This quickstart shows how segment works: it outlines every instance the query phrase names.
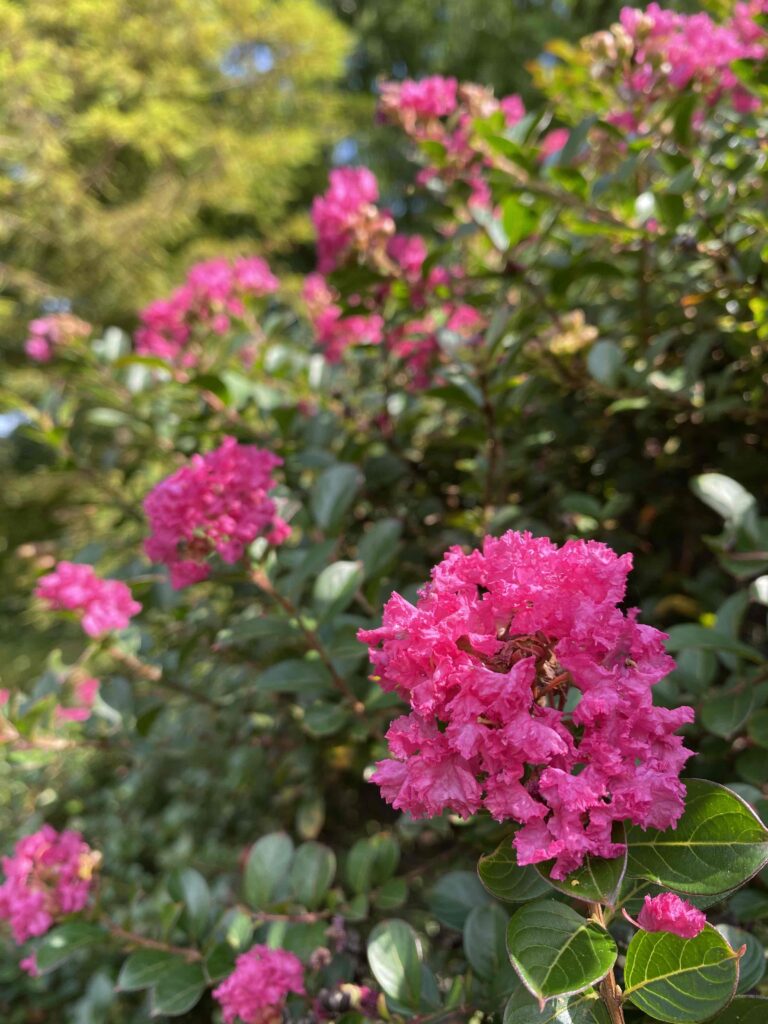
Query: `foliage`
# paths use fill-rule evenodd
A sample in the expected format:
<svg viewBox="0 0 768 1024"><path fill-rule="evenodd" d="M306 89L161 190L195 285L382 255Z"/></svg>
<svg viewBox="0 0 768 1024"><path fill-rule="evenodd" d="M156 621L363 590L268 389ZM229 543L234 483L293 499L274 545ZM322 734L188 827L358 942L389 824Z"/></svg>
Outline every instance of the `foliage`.
<svg viewBox="0 0 768 1024"><path fill-rule="evenodd" d="M110 322L129 321L137 306L174 284L189 261L212 246L277 251L306 234L291 208L302 191L307 170L343 122L343 102L334 86L342 70L349 39L342 26L312 0L276 4L262 0L215 0L202 15L198 4L180 0L162 5L81 0L62 6L49 0L22 4L7 0L0 6L0 30L6 43L0 68L2 132L3 319L38 311L42 302L71 301L85 317Z"/></svg>
<svg viewBox="0 0 768 1024"><path fill-rule="evenodd" d="M66 862L90 891L86 909L70 916L57 905L53 929L30 931L41 978L23 977L11 941L3 965L3 1020L139 1024L153 1016L208 1022L249 991L292 1019L468 1019L478 1011L510 1024L645 1024L649 1021L759 1022L765 1016L768 692L765 669L768 523L759 497L764 475L766 140L764 61L739 60L730 87L715 94L702 69L672 89L660 60L656 92L628 127L628 71L637 70L618 30L583 44L547 80L549 105L539 113L470 85L397 86L383 92L383 116L403 127L429 197L421 236L405 236L363 172L341 175L314 209L325 276L311 275L299 304L289 288L184 305L190 328L168 358L141 353L117 327L54 345L44 397L31 385L2 398L25 418L3 448L27 489L56 510L55 537L28 523L12 555L18 588L28 594L22 625L51 652L38 669L15 664L1 715L6 845L48 824L82 832L89 860ZM601 541L635 558L629 596L643 623L666 628L677 668L653 687L657 714L693 707L684 805L674 831L640 827L631 813L610 837L619 857L590 857L565 877L544 857L518 864L512 815L460 817L437 776L431 799L444 813L419 821L388 807L369 778L388 750L385 730L413 696L392 687L385 658L373 676L357 631L377 630L393 590L410 603L452 544L468 552L511 528L563 541ZM556 711L574 732L578 672L561 670L551 634L516 635L511 616L493 649L479 631L455 644L497 675L500 649L535 672L531 717ZM99 587L51 603L31 598L38 578L65 560L95 565L99 576L126 583L142 608L124 629L82 631ZM62 878L43 850L5 872L47 890ZM574 578L561 603L603 643L607 634ZM622 685L644 661L612 641L603 668ZM147 512L179 545L149 565ZM522 779L536 797L548 753ZM442 663L425 638L420 650L427 675ZM200 571L168 581L178 555ZM646 630L647 649L667 668L657 635ZM408 648L407 626L390 641Z"/></svg>

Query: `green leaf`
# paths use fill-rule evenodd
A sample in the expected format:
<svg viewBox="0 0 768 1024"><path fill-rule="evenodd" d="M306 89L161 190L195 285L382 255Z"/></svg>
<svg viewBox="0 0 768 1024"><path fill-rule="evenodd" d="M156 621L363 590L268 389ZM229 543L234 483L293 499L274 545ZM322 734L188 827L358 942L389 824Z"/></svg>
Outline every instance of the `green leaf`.
<svg viewBox="0 0 768 1024"><path fill-rule="evenodd" d="M742 929L726 924L720 924L715 927L734 951L738 951L746 947L744 954L739 958L739 975L737 993L746 993L757 986L765 974L766 968L766 952L761 942L752 934Z"/></svg>
<svg viewBox="0 0 768 1024"><path fill-rule="evenodd" d="M751 718L748 725L748 734L754 743L763 748L768 748L768 709L762 709L754 714Z"/></svg>
<svg viewBox="0 0 768 1024"><path fill-rule="evenodd" d="M538 1004L526 989L521 989L511 996L504 1010L503 1024L609 1024L608 1010L593 990L567 999L558 998L548 1003L543 1010L539 1008Z"/></svg>
<svg viewBox="0 0 768 1024"><path fill-rule="evenodd" d="M671 627L666 644L667 649L672 653L687 648L696 648L732 654L757 663L762 663L762 657L759 651L752 647L742 643L736 639L716 630L693 624L684 624Z"/></svg>
<svg viewBox="0 0 768 1024"><path fill-rule="evenodd" d="M474 907L489 902L489 897L475 875L468 871L452 871L441 877L428 894L428 905L437 918L444 924L458 930L462 930L467 917Z"/></svg>
<svg viewBox="0 0 768 1024"><path fill-rule="evenodd" d="M374 903L379 910L387 911L402 906L407 898L408 892L407 881L403 878L391 878L380 887L376 891L373 898Z"/></svg>
<svg viewBox="0 0 768 1024"><path fill-rule="evenodd" d="M176 961L158 980L153 988L150 1003L151 1016L179 1016L187 1012L196 1005L206 988L206 981L202 967L198 964Z"/></svg>
<svg viewBox="0 0 768 1024"><path fill-rule="evenodd" d="M262 837L252 847L247 860L244 875L244 891L247 902L256 909L268 905L280 884L288 877L293 857L293 842L287 834L278 831Z"/></svg>
<svg viewBox="0 0 768 1024"><path fill-rule="evenodd" d="M367 947L368 961L372 972L385 994L410 1009L418 1009L421 995L422 967L416 935L410 925L400 919L392 919L381 923L372 930Z"/></svg>
<svg viewBox="0 0 768 1024"><path fill-rule="evenodd" d="M303 725L312 736L320 738L332 735L337 732L346 725L350 717L349 713L342 705L317 702L306 710L303 721Z"/></svg>
<svg viewBox="0 0 768 1024"><path fill-rule="evenodd" d="M740 886L768 864L768 831L748 804L726 787L705 780L684 780L687 788L685 810L675 829L662 831L631 826L628 831L629 860L628 867L630 874L685 894L708 894L725 893Z"/></svg>
<svg viewBox="0 0 768 1024"><path fill-rule="evenodd" d="M508 247L513 247L530 235L535 228L538 219L534 210L529 206L524 204L519 197L511 194L506 197L501 204L503 228L507 238Z"/></svg>
<svg viewBox="0 0 768 1024"><path fill-rule="evenodd" d="M340 560L326 567L317 577L313 590L313 601L321 618L329 618L346 608L363 582L363 567L361 562Z"/></svg>
<svg viewBox="0 0 768 1024"><path fill-rule="evenodd" d="M359 543L357 551L359 559L363 564L365 580L375 579L381 576L391 565L397 553L398 543L402 533L402 524L398 519L388 518L379 521L370 526Z"/></svg>
<svg viewBox="0 0 768 1024"><path fill-rule="evenodd" d="M334 852L325 845L315 842L307 842L298 847L295 853L290 874L291 884L296 900L311 911L321 905L335 876L336 868L336 858Z"/></svg>
<svg viewBox="0 0 768 1024"><path fill-rule="evenodd" d="M555 860L536 865L536 869L540 876L556 889L574 898L588 902L598 902L613 905L618 897L627 866L627 855L626 850L622 856L610 859L587 856L582 866L562 880L552 880L551 873ZM619 825L614 831L613 842L625 844L626 838L623 826Z"/></svg>
<svg viewBox="0 0 768 1024"><path fill-rule="evenodd" d="M327 667L320 660L288 659L272 666L258 676L256 686L261 693L290 693L313 694L334 691L333 682Z"/></svg>
<svg viewBox="0 0 768 1024"><path fill-rule="evenodd" d="M345 867L345 876L354 893L366 893L374 886L383 884L390 878L396 869L400 858L400 849L397 840L384 832L367 839L360 839L353 845L348 854Z"/></svg>
<svg viewBox="0 0 768 1024"><path fill-rule="evenodd" d="M564 904L553 900L541 900L522 907L512 916L507 933L507 946L511 962L526 988L539 999L571 995L581 992L598 982L612 969L617 957L617 949L614 941L607 931L594 921L586 919Z"/></svg>
<svg viewBox="0 0 768 1024"><path fill-rule="evenodd" d="M745 996L737 996L727 1008L711 1020L711 1024L764 1024L768 1019L768 998L756 996L749 997Z"/></svg>
<svg viewBox="0 0 768 1024"><path fill-rule="evenodd" d="M329 467L322 472L313 486L310 496L310 508L316 523L324 530L331 533L336 532L359 490L362 480L359 470L353 465L340 463Z"/></svg>
<svg viewBox="0 0 768 1024"><path fill-rule="evenodd" d="M169 893L173 899L184 903L184 916L186 925L191 935L195 937L199 936L208 925L211 907L211 898L208 886L202 875L194 869L188 868L173 873L169 879L168 888Z"/></svg>
<svg viewBox="0 0 768 1024"><path fill-rule="evenodd" d="M515 852L510 840L504 840L492 854L481 857L478 863L478 875L484 887L492 896L501 901L511 903L526 902L550 891L550 886L532 866L517 866Z"/></svg>
<svg viewBox="0 0 768 1024"><path fill-rule="evenodd" d="M587 367L592 377L599 382L608 385L612 385L616 382L619 371L624 361L623 353L617 344L608 340L601 340L591 347L587 356Z"/></svg>
<svg viewBox="0 0 768 1024"><path fill-rule="evenodd" d="M166 970L174 958L171 954L159 950L141 949L134 952L126 959L121 968L117 981L117 989L121 991L137 991L151 987Z"/></svg>
<svg viewBox="0 0 768 1024"><path fill-rule="evenodd" d="M218 942L205 958L205 972L209 982L214 983L229 975L235 969L236 952L228 942Z"/></svg>
<svg viewBox="0 0 768 1024"><path fill-rule="evenodd" d="M754 695L754 687L741 685L731 690L721 691L705 700L700 711L700 719L705 728L714 734L723 738L728 739L740 730L748 718L753 707Z"/></svg>
<svg viewBox="0 0 768 1024"><path fill-rule="evenodd" d="M468 961L477 974L483 979L490 980L503 971L510 971L506 948L506 934L509 922L509 915L496 904L490 903L483 906L475 907L467 917L463 931L463 946Z"/></svg>
<svg viewBox="0 0 768 1024"><path fill-rule="evenodd" d="M666 932L637 931L629 944L624 973L625 982L624 996L653 1019L676 1024L687 1024L706 1020L729 1003L735 992L738 978L738 958L726 941L710 924L694 939L684 939Z"/></svg>
<svg viewBox="0 0 768 1024"><path fill-rule="evenodd" d="M45 973L57 967L78 951L103 942L105 937L105 931L97 925L79 921L73 921L58 926L46 934L36 952L37 967L41 973Z"/></svg>
<svg viewBox="0 0 768 1024"><path fill-rule="evenodd" d="M707 473L695 477L691 483L691 487L695 495L716 512L727 522L737 526L742 524L747 516L753 514L756 506L756 499L741 484L729 477L719 473Z"/></svg>

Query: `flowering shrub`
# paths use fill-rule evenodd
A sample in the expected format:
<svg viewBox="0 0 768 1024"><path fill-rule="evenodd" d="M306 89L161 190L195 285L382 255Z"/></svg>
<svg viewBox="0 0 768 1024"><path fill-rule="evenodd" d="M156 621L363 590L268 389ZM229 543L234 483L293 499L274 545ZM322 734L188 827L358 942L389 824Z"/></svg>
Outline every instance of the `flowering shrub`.
<svg viewBox="0 0 768 1024"><path fill-rule="evenodd" d="M381 84L379 119L417 166L407 197L391 195L368 167L337 167L312 209L318 265L284 287L259 257L197 264L177 291L142 310L133 340L117 329L54 339L39 326L23 372L22 423L9 440L34 494L52 488L57 512L43 529L31 521L12 556L24 634L44 639L47 655L11 661L0 699L0 730L7 795L0 807L9 849L0 904L11 937L0 1000L4 1021L23 1024L55 1007L60 1020L137 1024L151 1017L247 1024L311 1020L501 1020L509 1024L645 1024L649 1021L757 1024L765 1018L768 694L765 674L768 525L755 495L765 482L766 297L765 30L757 7L739 5L722 21L659 10L623 11L619 24L533 68L546 103L496 97L490 87L438 77ZM50 371L32 365L42 355L61 355Z"/></svg>

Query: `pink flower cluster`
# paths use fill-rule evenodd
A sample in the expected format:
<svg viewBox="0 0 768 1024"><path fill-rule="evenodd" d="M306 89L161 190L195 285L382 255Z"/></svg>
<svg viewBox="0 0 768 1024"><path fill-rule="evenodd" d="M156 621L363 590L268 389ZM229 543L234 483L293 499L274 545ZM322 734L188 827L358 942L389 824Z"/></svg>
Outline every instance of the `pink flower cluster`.
<svg viewBox="0 0 768 1024"><path fill-rule="evenodd" d="M72 702L65 705L58 705L55 710L55 718L58 723L85 722L91 715L93 706L99 691L100 685L99 680L87 676L75 682L72 688Z"/></svg>
<svg viewBox="0 0 768 1024"><path fill-rule="evenodd" d="M81 911L86 904L91 886L93 873L100 860L100 855L92 850L78 832L67 830L59 833L49 825L44 825L39 831L23 838L16 844L13 856L2 858L5 880L0 887L0 917L9 922L15 940L19 945L32 937L44 934L60 916Z"/></svg>
<svg viewBox="0 0 768 1024"><path fill-rule="evenodd" d="M25 351L29 358L37 362L46 363L52 359L56 348L80 338L87 337L92 329L90 324L69 313L59 313L32 320L28 326L29 335L25 343Z"/></svg>
<svg viewBox="0 0 768 1024"><path fill-rule="evenodd" d="M196 365L199 358L192 345L197 333L198 341L200 332L222 335L230 329L232 320L245 317L247 298L261 298L276 291L280 284L264 260L258 257L248 257L234 260L216 259L197 264L191 268L183 285L175 290L168 298L155 300L140 312L141 325L134 336L138 354L158 357L185 367Z"/></svg>
<svg viewBox="0 0 768 1024"><path fill-rule="evenodd" d="M318 269L323 274L331 272L353 251L368 252L386 247L387 241L394 232L394 223L390 215L378 208L379 188L373 173L365 167L333 169L329 177L330 183L326 192L314 198L311 214L317 237Z"/></svg>
<svg viewBox="0 0 768 1024"><path fill-rule="evenodd" d="M271 949L263 945L255 945L247 952L237 957L235 969L212 993L221 1006L225 1024L241 1021L245 1024L277 1024L282 1018L282 1010L288 993L305 994L302 963L294 954L281 949Z"/></svg>
<svg viewBox="0 0 768 1024"><path fill-rule="evenodd" d="M93 638L114 630L120 630L127 627L131 618L141 611L142 605L133 599L129 587L121 581L101 579L90 565L63 561L58 563L55 569L37 582L35 594L53 610L66 610L82 613L81 625L86 634Z"/></svg>
<svg viewBox="0 0 768 1024"><path fill-rule="evenodd" d="M415 817L432 817L448 810L467 817L485 807L496 820L520 822L514 843L520 865L555 859L553 877L562 878L581 865L587 853L611 858L623 850L613 834L614 823L629 820L644 827L669 828L682 814L684 789L677 776L690 754L674 731L693 718L692 708L665 709L653 706L650 689L675 666L663 648L663 634L619 610L632 560L597 542L571 541L559 548L547 539L511 531L499 538L486 537L482 549L465 555L458 546L448 551L414 606L395 593L385 607L382 627L358 634L371 649L371 659L384 689L393 690L410 703L412 713L394 720L387 734L392 759L379 762L374 777L387 801Z"/></svg>
<svg viewBox="0 0 768 1024"><path fill-rule="evenodd" d="M419 176L421 184L437 178L446 184L462 180L470 189L470 203L486 207L490 202L490 193L485 177L486 161L472 143L472 127L475 119L489 117L500 111L507 126L512 126L523 118L525 110L522 100L515 94L498 100L491 90L474 83L458 83L456 79L434 76L420 80L391 81L382 83L379 108L383 119L400 126L413 141L440 147L441 159L437 162L431 161Z"/></svg>
<svg viewBox="0 0 768 1024"><path fill-rule="evenodd" d="M706 915L695 907L672 892L666 892L654 897L646 895L637 922L640 928L649 932L668 932L687 939L694 938L706 927Z"/></svg>
<svg viewBox="0 0 768 1024"><path fill-rule="evenodd" d="M375 284L361 294L352 295L348 304L355 312L343 310L339 294L321 272L308 275L302 295L318 343L330 362L337 362L348 347L382 345L405 365L412 387L426 387L430 382L429 370L442 349L438 340L442 331L453 342L473 343L486 323L473 307L462 301L463 277L460 271L439 266L424 270L428 249L422 236L395 233L392 219L375 205L378 193L375 176L365 168L332 172L330 189L314 203L323 216L315 218L318 229L318 267L334 270L342 261L356 259L379 275ZM387 306L395 282L399 282L398 300L410 315L406 318L388 317L397 323L385 330ZM339 187L339 182L351 183L359 180L366 188ZM357 202L364 193L365 203Z"/></svg>
<svg viewBox="0 0 768 1024"><path fill-rule="evenodd" d="M378 313L345 315L338 302L339 294L320 273L313 273L306 277L302 295L318 342L329 362L338 362L345 350L351 346L380 344L383 337L384 320Z"/></svg>
<svg viewBox="0 0 768 1024"><path fill-rule="evenodd" d="M233 437L226 437L219 448L204 455L195 454L189 463L158 484L146 497L143 505L152 532L145 542L146 554L154 560L169 566L172 585L178 589L206 579L210 573L209 556L215 552L228 564L233 564L243 556L246 546L263 535L271 544L280 544L290 532L287 525L276 513L276 505L267 493L274 485L272 470L282 464L282 460L270 452L253 446L238 444Z"/></svg>
<svg viewBox="0 0 768 1024"><path fill-rule="evenodd" d="M732 64L739 60L763 60L768 52L768 36L753 19L768 10L767 0L750 0L736 4L732 18L719 26L704 12L687 15L664 9L652 2L645 10L627 7L621 10L620 22L632 45L632 63L625 82L633 102L647 104L661 98L669 98L692 83L701 88L709 101L714 102L724 95L729 97L735 109L742 112L756 109L760 102L745 89L731 69Z"/></svg>

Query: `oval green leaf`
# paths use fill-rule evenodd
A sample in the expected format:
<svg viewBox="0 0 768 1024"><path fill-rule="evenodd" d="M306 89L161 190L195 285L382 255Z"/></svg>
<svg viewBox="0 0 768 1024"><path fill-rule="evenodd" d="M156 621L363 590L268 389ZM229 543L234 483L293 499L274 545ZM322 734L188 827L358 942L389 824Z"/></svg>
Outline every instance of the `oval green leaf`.
<svg viewBox="0 0 768 1024"><path fill-rule="evenodd" d="M189 1011L200 999L206 987L206 981L202 967L198 964L186 963L177 961L162 974L153 988L149 1007L153 1016L179 1016Z"/></svg>
<svg viewBox="0 0 768 1024"><path fill-rule="evenodd" d="M709 894L724 893L736 888L752 877L768 863L768 831L748 804L726 787L705 780L686 780L687 792L684 813L674 829L663 831L632 826L628 831L628 868L630 875L647 879L664 887L688 894Z"/></svg>
<svg viewBox="0 0 768 1024"><path fill-rule="evenodd" d="M622 856L610 859L587 856L582 866L562 880L551 879L551 871L555 861L549 861L536 865L536 871L549 885L573 898L588 902L598 902L613 905L618 898L627 867L627 854L626 848ZM624 843L626 838L623 824L614 829L613 842Z"/></svg>
<svg viewBox="0 0 768 1024"><path fill-rule="evenodd" d="M572 995L584 991L607 975L616 961L617 948L613 939L605 929L595 922L584 918L571 908L554 900L542 900L524 906L513 915L507 933L507 947L511 962L523 983L533 995L540 999Z"/></svg>
<svg viewBox="0 0 768 1024"><path fill-rule="evenodd" d="M407 922L397 919L381 922L372 932L369 938L367 948L368 961L372 972L385 994L404 1006L414 1009L419 1007L421 994L422 966L415 932Z"/></svg>
<svg viewBox="0 0 768 1024"><path fill-rule="evenodd" d="M166 970L174 960L172 954L163 951L148 949L140 949L131 954L122 965L118 978L116 987L120 991L137 991L151 987Z"/></svg>
<svg viewBox="0 0 768 1024"><path fill-rule="evenodd" d="M550 885L530 866L519 866L516 861L515 851L510 840L504 840L493 853L480 858L477 869L480 880L487 891L498 900L511 903L522 902L537 898L550 890Z"/></svg>
<svg viewBox="0 0 768 1024"><path fill-rule="evenodd" d="M733 925L716 925L716 930L721 934L732 948L737 951L746 946L745 950L739 961L739 977L737 989L738 993L746 993L757 986L765 974L766 968L766 952L761 942L752 934Z"/></svg>
<svg viewBox="0 0 768 1024"><path fill-rule="evenodd" d="M255 843L251 849L246 864L244 879L244 891L247 902L256 910L268 904L280 884L289 875L293 854L293 842L286 833L277 832L264 836Z"/></svg>
<svg viewBox="0 0 768 1024"><path fill-rule="evenodd" d="M711 1024L764 1024L768 1019L768 998L739 996L723 1011L711 1020Z"/></svg>
<svg viewBox="0 0 768 1024"><path fill-rule="evenodd" d="M708 925L695 939L684 939L666 932L639 931L633 936L627 952L624 997L653 1019L676 1024L694 1024L708 1019L728 1004L735 993L738 977L738 957L725 940L712 926Z"/></svg>
<svg viewBox="0 0 768 1024"><path fill-rule="evenodd" d="M45 973L57 967L78 951L87 948L103 941L105 934L104 930L96 925L79 921L71 921L55 928L46 934L36 953L37 966L40 973Z"/></svg>
<svg viewBox="0 0 768 1024"><path fill-rule="evenodd" d="M547 1004L542 1010L527 990L521 989L511 996L506 1005L502 1024L609 1024L608 1011L595 992L591 991L566 999L558 998Z"/></svg>
<svg viewBox="0 0 768 1024"><path fill-rule="evenodd" d="M315 842L308 842L301 845L296 851L291 868L290 879L293 893L298 902L310 910L317 908L323 901L333 880L336 870L336 858L334 852L325 845Z"/></svg>

